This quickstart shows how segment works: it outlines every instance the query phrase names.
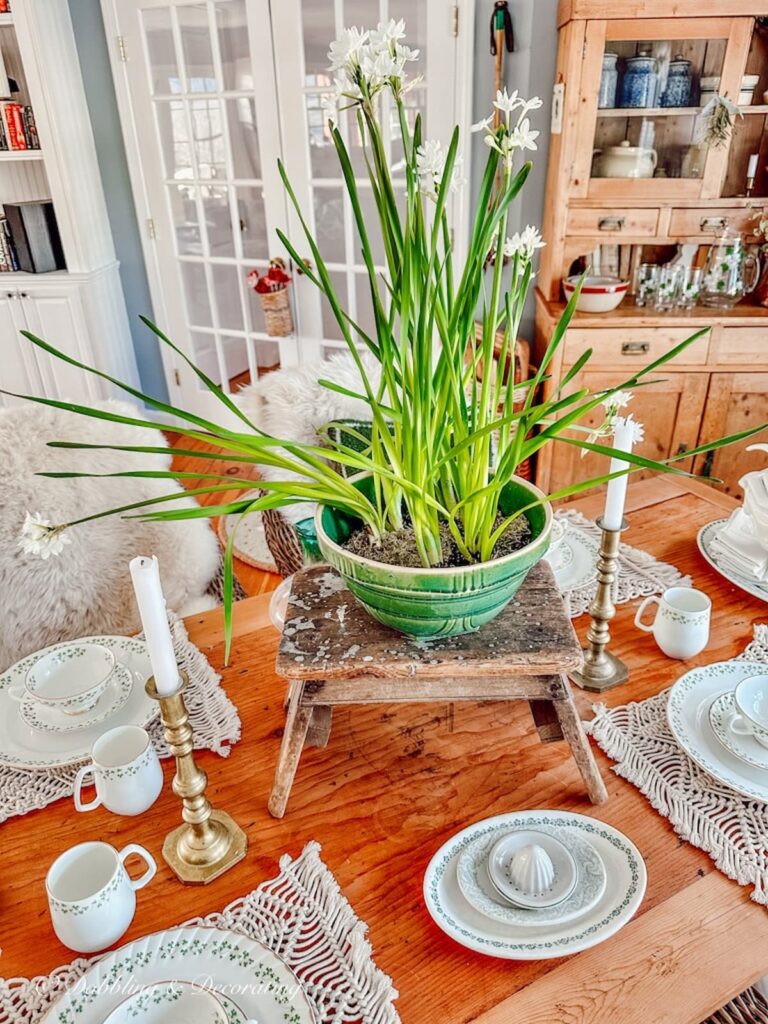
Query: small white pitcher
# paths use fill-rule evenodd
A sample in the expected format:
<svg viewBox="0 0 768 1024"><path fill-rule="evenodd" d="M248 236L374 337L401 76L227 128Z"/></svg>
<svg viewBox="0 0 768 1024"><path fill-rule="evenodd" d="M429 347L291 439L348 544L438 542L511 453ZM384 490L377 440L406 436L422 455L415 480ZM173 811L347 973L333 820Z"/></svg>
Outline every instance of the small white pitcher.
<svg viewBox="0 0 768 1024"><path fill-rule="evenodd" d="M156 863L148 851L136 844L129 844L118 852L109 844L102 842L86 842L75 846L61 854L52 865L46 878L46 889L54 931L61 942L73 950L84 953L102 950L113 944L125 933L134 917L136 906L136 891L144 887L156 874ZM131 879L124 866L125 859L132 854L140 856L147 863L147 871L137 879Z"/></svg>
<svg viewBox="0 0 768 1024"><path fill-rule="evenodd" d="M665 591L662 596L652 595L645 598L638 609L635 618L635 625L643 631L652 633L660 649L669 657L684 660L699 654L706 647L709 640L711 611L711 600L704 592L689 587L674 587ZM659 605L653 624L649 626L641 621L645 609L653 602Z"/></svg>
<svg viewBox="0 0 768 1024"><path fill-rule="evenodd" d="M92 761L79 769L74 782L74 799L76 810L83 812L91 811L102 805L115 814L130 816L141 814L155 803L163 787L163 775L157 754L147 732L138 726L120 726L106 732L95 741L92 750ZM96 789L96 796L88 804L82 801L82 788L88 776L92 776Z"/></svg>

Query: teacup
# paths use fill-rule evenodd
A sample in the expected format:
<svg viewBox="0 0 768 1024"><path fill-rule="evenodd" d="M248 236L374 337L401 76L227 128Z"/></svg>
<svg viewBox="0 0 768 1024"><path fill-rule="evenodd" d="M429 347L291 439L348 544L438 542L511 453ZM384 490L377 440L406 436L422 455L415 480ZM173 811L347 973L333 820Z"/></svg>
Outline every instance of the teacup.
<svg viewBox="0 0 768 1024"><path fill-rule="evenodd" d="M735 689L733 694L736 710L728 723L733 732L739 735L752 735L763 746L768 748L768 674L759 674L742 680Z"/></svg>
<svg viewBox="0 0 768 1024"><path fill-rule="evenodd" d="M103 1024L135 1024L137 1019L143 1024L217 1024L227 1024L228 1018L224 1007L216 995L208 989L191 982L174 980L145 986L122 1001L107 1017Z"/></svg>
<svg viewBox="0 0 768 1024"><path fill-rule="evenodd" d="M636 613L635 624L641 630L652 633L660 649L669 657L684 660L692 657L703 651L709 640L711 605L711 599L701 591L686 587L674 587L665 591L662 596L650 595L643 600ZM649 626L641 621L645 609L653 602L659 605L653 624Z"/></svg>
<svg viewBox="0 0 768 1024"><path fill-rule="evenodd" d="M74 799L76 810L83 812L91 811L102 805L115 814L130 816L141 814L155 803L163 787L163 774L157 754L148 734L143 728L131 724L111 729L98 738L93 745L91 762L81 767L76 776L74 786ZM95 785L96 795L89 803L82 801L82 788L89 775Z"/></svg>
<svg viewBox="0 0 768 1024"><path fill-rule="evenodd" d="M83 642L59 646L36 660L27 673L24 686L8 689L9 696L18 701L30 698L48 707L70 715L80 714L93 708L104 693L115 669L116 661L113 652L103 645Z"/></svg>
<svg viewBox="0 0 768 1024"><path fill-rule="evenodd" d="M125 933L134 917L136 906L136 891L144 887L156 873L156 863L148 851L136 844L130 844L118 851L105 842L94 841L76 845L59 856L49 870L46 880L46 889L54 931L62 943L76 951L86 953L102 950L113 944ZM131 853L139 856L147 863L147 871L137 879L130 879L123 863Z"/></svg>

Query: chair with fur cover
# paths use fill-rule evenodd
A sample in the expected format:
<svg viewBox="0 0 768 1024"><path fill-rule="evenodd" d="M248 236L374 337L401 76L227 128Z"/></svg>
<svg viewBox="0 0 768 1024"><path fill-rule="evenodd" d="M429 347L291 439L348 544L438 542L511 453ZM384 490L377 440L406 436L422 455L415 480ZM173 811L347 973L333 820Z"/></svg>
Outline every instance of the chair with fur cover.
<svg viewBox="0 0 768 1024"><path fill-rule="evenodd" d="M18 544L27 511L59 524L175 490L173 481L137 478L88 478L52 479L35 475L41 471L68 471L110 474L135 469L168 470L171 456L96 450L79 451L46 447L49 440L62 440L104 445L163 446L163 435L153 430L93 419L61 410L29 405L0 410L0 671L27 654L52 643L98 633L133 634L141 628L127 564L138 554L157 554L168 607L185 615L217 604L206 592L219 571L222 550L207 519L157 523L115 516L93 520L66 531L70 541L59 554L43 559L37 554L26 554ZM110 400L100 406L127 416L142 415L132 404ZM174 507L195 506L194 498L181 498Z"/></svg>

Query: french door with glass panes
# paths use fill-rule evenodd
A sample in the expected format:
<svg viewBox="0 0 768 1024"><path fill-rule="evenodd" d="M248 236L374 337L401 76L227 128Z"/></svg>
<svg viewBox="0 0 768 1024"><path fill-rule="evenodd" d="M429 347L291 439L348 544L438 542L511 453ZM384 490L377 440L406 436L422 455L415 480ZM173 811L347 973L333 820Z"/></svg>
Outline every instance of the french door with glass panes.
<svg viewBox="0 0 768 1024"><path fill-rule="evenodd" d="M404 18L408 43L421 53L410 69L424 78L408 95L410 122L421 111L428 136L446 139L468 105L467 45L457 36L458 7L441 0L101 0L108 31L114 30L117 46L113 64L135 202L146 228L144 248L156 320L182 351L229 393L283 365L322 360L344 345L329 308L311 282L294 272L290 290L295 331L281 339L268 336L259 297L246 282L250 270L265 271L273 257L287 258L275 232L284 230L302 254L308 250L277 171L278 158L282 159L346 310L366 330L372 320L364 270L354 235L352 216L321 104L333 81L327 70L329 42L347 25L374 26L381 20ZM222 407L202 386L184 361L167 349L164 360L171 401L199 414L221 416ZM346 112L339 120L371 219L375 213L355 118ZM397 119L385 104L382 114L395 180L403 159ZM460 233L464 212L457 202L453 222ZM465 33L471 33L471 3L466 3Z"/></svg>

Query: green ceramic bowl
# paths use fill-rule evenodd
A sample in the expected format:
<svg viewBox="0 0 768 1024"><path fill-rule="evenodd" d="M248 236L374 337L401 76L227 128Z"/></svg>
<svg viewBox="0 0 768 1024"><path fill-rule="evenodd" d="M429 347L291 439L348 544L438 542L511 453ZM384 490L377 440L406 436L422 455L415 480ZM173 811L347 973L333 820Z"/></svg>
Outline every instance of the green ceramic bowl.
<svg viewBox="0 0 768 1024"><path fill-rule="evenodd" d="M358 519L328 507L319 506L315 518L318 544L323 557L342 575L349 590L375 619L403 633L416 637L453 636L475 631L498 615L516 593L529 571L548 550L552 519L552 506L546 502L525 512L534 537L528 545L504 557L469 566L434 569L401 567L377 562L349 552L341 545L361 525ZM544 499L544 493L525 480L516 477L503 488L499 504L501 513L508 515L535 499ZM357 478L356 485L365 488L370 484L366 478Z"/></svg>

